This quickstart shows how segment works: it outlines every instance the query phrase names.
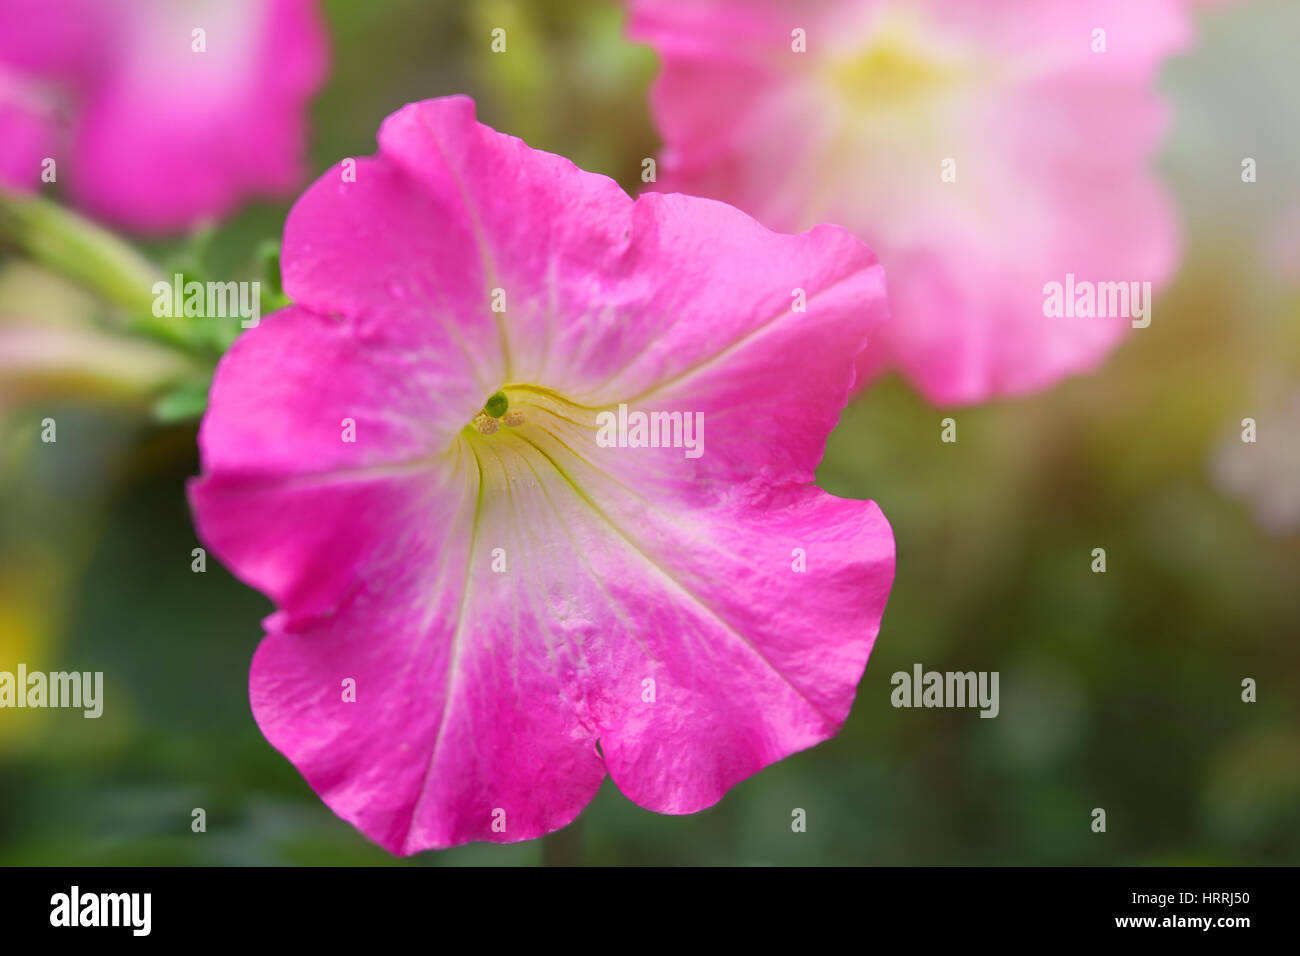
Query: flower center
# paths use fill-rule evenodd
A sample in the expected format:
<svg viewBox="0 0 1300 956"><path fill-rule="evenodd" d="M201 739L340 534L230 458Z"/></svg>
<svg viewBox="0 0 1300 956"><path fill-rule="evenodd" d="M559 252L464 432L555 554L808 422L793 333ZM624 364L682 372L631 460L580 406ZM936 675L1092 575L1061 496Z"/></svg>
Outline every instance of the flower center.
<svg viewBox="0 0 1300 956"><path fill-rule="evenodd" d="M863 112L892 111L912 111L923 101L957 85L961 79L959 67L922 48L914 28L903 22L889 20L878 24L872 29L869 41L855 50L847 51L829 60L825 68L825 77L828 83L852 109Z"/></svg>
<svg viewBox="0 0 1300 956"><path fill-rule="evenodd" d="M546 386L523 383L507 383L485 401L482 409L462 428L451 450L468 488L475 488L475 514L491 522L515 521L518 507L538 495L567 494L566 488L585 500L587 484L609 481L594 463L596 420L602 409L580 403Z"/></svg>
<svg viewBox="0 0 1300 956"><path fill-rule="evenodd" d="M525 422L522 410L509 408L509 399L504 390L498 390L487 399L483 407L472 419L470 427L480 435L490 435L496 433L502 426L517 427Z"/></svg>

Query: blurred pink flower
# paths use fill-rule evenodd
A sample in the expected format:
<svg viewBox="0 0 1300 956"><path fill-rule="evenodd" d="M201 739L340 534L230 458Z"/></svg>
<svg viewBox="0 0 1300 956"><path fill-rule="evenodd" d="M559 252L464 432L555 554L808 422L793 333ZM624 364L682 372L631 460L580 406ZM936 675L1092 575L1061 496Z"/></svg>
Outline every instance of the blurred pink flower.
<svg viewBox="0 0 1300 956"><path fill-rule="evenodd" d="M1235 425L1218 444L1210 458L1210 472L1215 485L1222 494L1248 505L1257 524L1271 533L1282 535L1300 531L1300 442L1295 441L1300 432L1300 388L1280 389L1273 383L1261 402L1262 410L1257 419L1243 420L1239 429Z"/></svg>
<svg viewBox="0 0 1300 956"><path fill-rule="evenodd" d="M58 183L66 181L74 203L100 217L137 230L152 232L182 229L229 213L246 197L281 195L302 182L307 101L324 80L327 52L324 30L312 0L0 0L0 184L28 191L42 181L42 160L54 159Z"/></svg>
<svg viewBox="0 0 1300 956"><path fill-rule="evenodd" d="M1277 215L1276 219L1267 229L1264 248L1264 258L1272 273L1283 282L1290 284L1300 284L1300 202L1293 201Z"/></svg>
<svg viewBox="0 0 1300 956"><path fill-rule="evenodd" d="M738 211L710 200L653 194L634 202L612 181L476 123L473 102L461 96L408 105L382 124L378 155L329 171L292 208L282 244L285 291L296 303L242 336L219 365L200 435L203 474L190 488L200 535L242 579L278 603L250 671L252 709L261 728L335 812L396 854L481 840L513 843L570 823L608 775L637 804L666 814L699 811L764 766L834 735L845 719L880 623L894 570L893 533L874 503L833 498L812 486L815 468L850 390L854 358L885 311L883 274L867 246L829 225L795 237L772 233ZM600 413L620 408L701 415L708 433L697 457L680 447L620 447L599 441ZM805 290L806 311L794 309L793 289ZM508 408L485 401L502 389Z"/></svg>
<svg viewBox="0 0 1300 956"><path fill-rule="evenodd" d="M859 386L884 367L896 366L934 403L960 403L1029 392L1096 365L1131 326L1127 318L1047 318L1044 285L1073 276L1086 282L1165 282L1177 262L1179 243L1169 201L1148 167L1167 115L1152 85L1163 59L1188 44L1189 26L1184 0L819 0L629 0L631 35L650 43L662 58L662 71L652 90L652 109L665 143L657 187L718 198L743 208L772 228L789 231L827 220L849 227L877 249L889 277L892 319L861 357Z"/></svg>

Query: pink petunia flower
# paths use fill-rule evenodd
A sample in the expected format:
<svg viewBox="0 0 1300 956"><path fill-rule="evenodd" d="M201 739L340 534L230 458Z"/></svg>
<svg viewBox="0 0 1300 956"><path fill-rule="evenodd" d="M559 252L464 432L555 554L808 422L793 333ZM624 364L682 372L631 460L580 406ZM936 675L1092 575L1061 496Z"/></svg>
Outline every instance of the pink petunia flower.
<svg viewBox="0 0 1300 956"><path fill-rule="evenodd" d="M331 809L396 854L481 840L511 842L536 837L573 821L608 773L630 799L660 813L694 813L764 766L834 735L845 719L879 626L894 571L893 534L875 503L833 498L810 483L853 380L853 359L885 312L883 274L869 248L836 226L779 236L723 203L673 194L631 199L612 181L476 123L472 101L460 96L408 105L382 124L377 156L346 162L314 183L289 213L282 250L285 291L296 303L242 336L219 365L200 435L203 474L190 488L199 535L241 578L276 601L249 677L253 714L269 741L291 759ZM666 416L652 434L636 423L653 412Z"/></svg>
<svg viewBox="0 0 1300 956"><path fill-rule="evenodd" d="M227 213L249 196L280 196L302 182L306 102L322 83L326 66L326 40L312 0L0 0L0 184L27 191L43 182L51 158L56 182L66 182L73 201L94 215L144 232L179 230Z"/></svg>
<svg viewBox="0 0 1300 956"><path fill-rule="evenodd" d="M860 384L885 367L897 367L933 402L948 404L1026 393L1096 365L1137 320L1120 306L1104 319L1045 315L1047 283L1165 282L1177 262L1178 244L1170 203L1147 167L1165 124L1166 109L1151 87L1162 61L1189 41L1188 17L1181 0L677 0L631 0L630 34L651 44L663 61L652 95L652 110L666 144L656 187L714 197L739 206L776 230L793 230L828 221L847 226L875 247L890 278L892 321L859 361Z"/></svg>

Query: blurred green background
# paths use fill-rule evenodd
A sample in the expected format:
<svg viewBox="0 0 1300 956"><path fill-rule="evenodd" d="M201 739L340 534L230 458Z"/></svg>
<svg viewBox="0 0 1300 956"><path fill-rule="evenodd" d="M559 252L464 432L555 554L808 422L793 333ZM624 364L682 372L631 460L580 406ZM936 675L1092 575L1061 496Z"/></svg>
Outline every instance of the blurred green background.
<svg viewBox="0 0 1300 956"><path fill-rule="evenodd" d="M0 669L104 671L107 708L99 721L65 710L0 712L0 864L1009 864L1300 863L1300 291L1271 261L1286 209L1300 204L1300 127L1295 123L1297 4L1259 0L1202 18L1199 49L1169 64L1161 81L1176 110L1159 166L1178 199L1186 235L1183 269L1156 304L1151 328L1133 335L1099 371L1031 399L951 412L931 408L889 377L846 409L818 477L831 493L878 500L897 533L898 574L880 637L843 733L740 784L713 809L691 817L658 816L630 804L609 781L575 827L541 841L508 846L475 845L396 861L336 818L260 735L248 712L247 667L270 604L210 562L205 575L190 572L193 535L182 486L197 470L193 426L151 423L144 398L104 383L0 383ZM312 175L345 156L373 153L377 124L403 102L462 91L476 96L482 121L638 189L641 160L658 149L644 98L656 58L622 39L622 12L606 0L352 3L325 2L335 61L328 86L313 106ZM974 710L894 710L889 676L918 662L928 669L1000 671L1001 716L981 721ZM97 305L0 249L0 316L34 311L74 323ZM279 234L286 206L252 206L213 235L207 255L225 275L254 277L253 248ZM491 27L507 27L509 54L489 53ZM1241 418L1257 418L1258 445L1239 442ZM1259 160L1259 183L1240 182L1243 156ZM39 421L57 417L58 443L41 444ZM958 420L958 443L939 442L940 419ZM147 247L162 260L187 249L184 241ZM1090 572L1094 547L1107 549L1107 574ZM190 832L193 807L207 810L207 833ZM1106 808L1107 833L1091 832L1092 808ZM790 831L794 807L808 811L807 833ZM1258 681L1258 702L1242 703L1241 680Z"/></svg>

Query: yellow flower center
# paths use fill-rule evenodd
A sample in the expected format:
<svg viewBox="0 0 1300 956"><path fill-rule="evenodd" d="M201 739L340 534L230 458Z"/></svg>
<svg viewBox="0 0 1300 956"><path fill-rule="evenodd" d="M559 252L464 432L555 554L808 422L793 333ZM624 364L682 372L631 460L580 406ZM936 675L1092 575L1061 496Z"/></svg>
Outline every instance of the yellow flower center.
<svg viewBox="0 0 1300 956"><path fill-rule="evenodd" d="M829 60L825 68L825 79L853 109L861 112L912 111L923 101L951 89L960 83L962 71L957 64L938 59L920 47L913 30L892 22L874 30L867 45L853 52L839 55Z"/></svg>

